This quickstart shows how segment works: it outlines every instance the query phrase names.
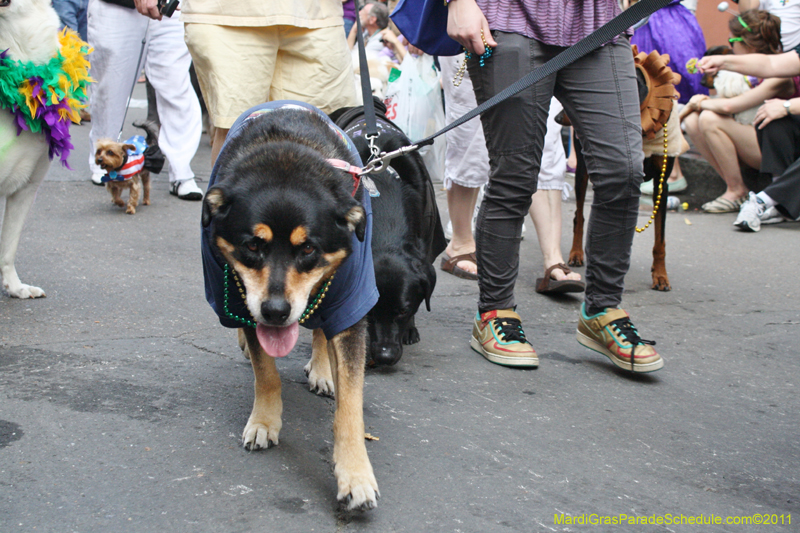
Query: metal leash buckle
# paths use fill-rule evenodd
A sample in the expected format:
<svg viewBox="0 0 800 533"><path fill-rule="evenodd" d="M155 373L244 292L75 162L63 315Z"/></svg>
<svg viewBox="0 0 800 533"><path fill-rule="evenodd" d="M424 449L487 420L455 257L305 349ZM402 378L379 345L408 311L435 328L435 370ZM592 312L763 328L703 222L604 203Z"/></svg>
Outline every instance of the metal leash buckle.
<svg viewBox="0 0 800 533"><path fill-rule="evenodd" d="M362 176L366 174L382 171L388 163L393 159L406 154L411 153L419 149L419 145L413 144L415 145L405 146L391 152L382 152L377 156L371 159L363 168L361 174Z"/></svg>

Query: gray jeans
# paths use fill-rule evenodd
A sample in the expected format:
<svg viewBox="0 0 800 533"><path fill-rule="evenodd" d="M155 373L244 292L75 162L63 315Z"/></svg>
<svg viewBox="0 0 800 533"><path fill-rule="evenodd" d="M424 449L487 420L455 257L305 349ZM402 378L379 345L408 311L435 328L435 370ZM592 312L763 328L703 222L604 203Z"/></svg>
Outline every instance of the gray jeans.
<svg viewBox="0 0 800 533"><path fill-rule="evenodd" d="M518 274L521 227L531 203L531 196L536 190L550 99L554 95L562 103L580 138L594 196L586 234L586 305L600 308L617 306L620 302L630 261L631 247L637 219L643 163L642 142L638 93L632 53L627 39L621 36L615 44L608 44L484 113L481 117L490 159L490 178L476 224L476 238L480 294L479 311L514 307L514 286ZM492 31L498 46L482 68L474 57L467 63L478 103L482 103L564 50L515 34Z"/></svg>

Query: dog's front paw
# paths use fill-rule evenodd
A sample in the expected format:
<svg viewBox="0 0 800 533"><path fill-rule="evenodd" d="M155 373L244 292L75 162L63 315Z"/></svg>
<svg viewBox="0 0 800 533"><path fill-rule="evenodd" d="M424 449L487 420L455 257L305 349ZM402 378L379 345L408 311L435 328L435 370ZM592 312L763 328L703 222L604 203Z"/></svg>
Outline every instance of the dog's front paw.
<svg viewBox="0 0 800 533"><path fill-rule="evenodd" d="M404 334L401 342L405 345L411 345L420 342L420 336L418 331L416 327L410 327Z"/></svg>
<svg viewBox="0 0 800 533"><path fill-rule="evenodd" d="M20 283L12 287L10 284L4 284L5 289L11 297L22 299L28 299L46 297L45 293L41 288Z"/></svg>
<svg viewBox="0 0 800 533"><path fill-rule="evenodd" d="M576 267L584 266L584 254L583 250L571 250L568 257L568 265L571 266L578 266Z"/></svg>
<svg viewBox="0 0 800 533"><path fill-rule="evenodd" d="M309 390L319 395L325 396L334 397L335 391L332 375L329 365L325 368L320 368L326 365L314 365L314 360L312 359L305 365L304 370L308 378Z"/></svg>
<svg viewBox="0 0 800 533"><path fill-rule="evenodd" d="M660 274L653 272L652 277L653 283L651 287L653 290L664 291L670 291L671 287L666 273Z"/></svg>
<svg viewBox="0 0 800 533"><path fill-rule="evenodd" d="M135 207L131 206L128 206L126 209L126 213L132 215L136 213L136 211Z"/></svg>
<svg viewBox="0 0 800 533"><path fill-rule="evenodd" d="M380 497L378 486L371 468L367 463L367 469L360 472L347 472L342 468L336 467L335 471L338 487L337 499L342 507L349 511L357 510L362 511L366 511L375 508Z"/></svg>
<svg viewBox="0 0 800 533"><path fill-rule="evenodd" d="M243 445L247 450L252 451L269 448L279 443L279 433L282 425L280 419L276 421L271 422L255 422L250 419L244 429L242 439Z"/></svg>

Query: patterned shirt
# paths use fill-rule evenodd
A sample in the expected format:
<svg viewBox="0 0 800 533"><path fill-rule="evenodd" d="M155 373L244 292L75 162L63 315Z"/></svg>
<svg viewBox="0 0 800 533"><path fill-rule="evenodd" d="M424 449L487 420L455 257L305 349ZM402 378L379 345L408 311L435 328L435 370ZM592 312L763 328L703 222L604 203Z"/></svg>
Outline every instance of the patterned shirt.
<svg viewBox="0 0 800 533"><path fill-rule="evenodd" d="M519 34L536 40L548 45L567 47L573 45L609 21L622 11L616 0L477 0L477 4L487 19L490 29Z"/></svg>

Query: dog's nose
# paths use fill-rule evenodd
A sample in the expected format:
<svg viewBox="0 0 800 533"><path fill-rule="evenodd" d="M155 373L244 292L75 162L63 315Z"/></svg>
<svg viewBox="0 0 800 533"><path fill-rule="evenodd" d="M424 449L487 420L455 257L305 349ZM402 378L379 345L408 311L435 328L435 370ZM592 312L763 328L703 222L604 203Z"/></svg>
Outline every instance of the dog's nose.
<svg viewBox="0 0 800 533"><path fill-rule="evenodd" d="M288 301L282 298L271 298L261 304L261 314L265 321L272 324L282 324L287 320L291 312L291 306Z"/></svg>
<svg viewBox="0 0 800 533"><path fill-rule="evenodd" d="M390 366L396 364L400 359L402 355L402 345L396 344L370 343L370 356L377 366Z"/></svg>

